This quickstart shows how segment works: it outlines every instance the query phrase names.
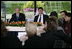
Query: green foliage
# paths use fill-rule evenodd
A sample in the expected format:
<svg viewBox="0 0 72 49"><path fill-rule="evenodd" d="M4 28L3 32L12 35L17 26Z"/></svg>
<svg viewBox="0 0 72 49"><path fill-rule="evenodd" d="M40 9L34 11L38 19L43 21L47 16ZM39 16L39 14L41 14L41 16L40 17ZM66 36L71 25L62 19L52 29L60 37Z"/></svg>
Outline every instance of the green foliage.
<svg viewBox="0 0 72 49"><path fill-rule="evenodd" d="M71 11L71 2L70 1L62 1L61 5L59 6L58 6L60 3L57 2L56 0L56 5L55 5L55 2L54 1L36 1L36 5L37 7L43 7L46 13L50 13L50 12L54 11L54 10L58 12L60 12L61 10L67 10L67 11ZM23 3L12 3L10 4L10 3L5 6L11 6L6 8L7 13L14 13L15 12L15 8L20 8L21 10L25 8L34 8L34 1L28 1ZM59 8L61 6L61 8ZM51 4L50 3L51 2ZM56 6L57 6L57 7ZM22 12L22 11L21 12Z"/></svg>
<svg viewBox="0 0 72 49"><path fill-rule="evenodd" d="M43 1L37 1L37 7L44 7L44 3L41 2Z"/></svg>
<svg viewBox="0 0 72 49"><path fill-rule="evenodd" d="M23 8L34 8L34 1L28 1L27 3L23 5Z"/></svg>
<svg viewBox="0 0 72 49"><path fill-rule="evenodd" d="M15 12L15 8L24 9L21 7L25 4L21 3L14 3L9 5L11 6L6 8L7 13L14 13Z"/></svg>
<svg viewBox="0 0 72 49"><path fill-rule="evenodd" d="M71 3L69 2L63 2L62 5L63 9L62 7L62 10L66 10L71 11Z"/></svg>
<svg viewBox="0 0 72 49"><path fill-rule="evenodd" d="M34 1L29 1L22 7L25 8L34 8ZM41 2L43 1L37 1L37 2L36 6L39 7L43 7L44 5L45 4Z"/></svg>

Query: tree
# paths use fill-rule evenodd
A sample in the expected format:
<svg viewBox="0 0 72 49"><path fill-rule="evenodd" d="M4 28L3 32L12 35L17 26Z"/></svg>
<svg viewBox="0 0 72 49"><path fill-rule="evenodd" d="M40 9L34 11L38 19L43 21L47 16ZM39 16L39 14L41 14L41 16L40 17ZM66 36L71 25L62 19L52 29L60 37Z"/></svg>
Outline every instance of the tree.
<svg viewBox="0 0 72 49"><path fill-rule="evenodd" d="M34 1L28 1L27 3L23 5L23 8L34 8ZM43 1L37 1L37 2L36 6L39 7L43 7L44 5L45 4L41 2Z"/></svg>
<svg viewBox="0 0 72 49"><path fill-rule="evenodd" d="M44 7L44 3L41 2L43 1L37 1L37 7Z"/></svg>
<svg viewBox="0 0 72 49"><path fill-rule="evenodd" d="M34 8L34 1L30 1L26 2L23 6L23 8Z"/></svg>
<svg viewBox="0 0 72 49"><path fill-rule="evenodd" d="M72 11L71 10L71 2L62 2L62 10Z"/></svg>
<svg viewBox="0 0 72 49"><path fill-rule="evenodd" d="M15 8L17 8L22 9L24 4L22 3L10 3L12 4L8 3L10 4L5 5L7 6L11 5L9 6L11 7L6 7L7 14L8 13L14 13L15 12Z"/></svg>

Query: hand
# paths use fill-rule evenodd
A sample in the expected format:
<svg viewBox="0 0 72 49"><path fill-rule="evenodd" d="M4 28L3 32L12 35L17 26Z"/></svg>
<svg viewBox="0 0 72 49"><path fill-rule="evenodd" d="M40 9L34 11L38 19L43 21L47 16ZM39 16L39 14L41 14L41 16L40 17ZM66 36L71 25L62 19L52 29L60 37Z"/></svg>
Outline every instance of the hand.
<svg viewBox="0 0 72 49"><path fill-rule="evenodd" d="M20 41L26 41L28 38L28 36L24 35L20 37Z"/></svg>

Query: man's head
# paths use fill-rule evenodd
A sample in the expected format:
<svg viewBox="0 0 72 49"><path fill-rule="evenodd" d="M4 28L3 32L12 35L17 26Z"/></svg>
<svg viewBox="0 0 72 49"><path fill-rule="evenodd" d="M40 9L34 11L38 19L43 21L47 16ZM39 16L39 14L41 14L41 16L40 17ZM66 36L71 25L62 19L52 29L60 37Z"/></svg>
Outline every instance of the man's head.
<svg viewBox="0 0 72 49"><path fill-rule="evenodd" d="M17 8L15 9L16 13L19 13L21 11L19 10L21 9Z"/></svg>
<svg viewBox="0 0 72 49"><path fill-rule="evenodd" d="M53 16L58 18L58 15L56 11L52 11L50 14L50 17L54 17Z"/></svg>
<svg viewBox="0 0 72 49"><path fill-rule="evenodd" d="M52 31L50 30L56 30L57 28L57 23L56 19L52 18L49 18L47 21L47 30L48 30Z"/></svg>
<svg viewBox="0 0 72 49"><path fill-rule="evenodd" d="M40 7L38 9L39 14L43 14L43 9L44 8Z"/></svg>
<svg viewBox="0 0 72 49"><path fill-rule="evenodd" d="M50 14L50 18L58 19L58 15L56 11L52 11Z"/></svg>
<svg viewBox="0 0 72 49"><path fill-rule="evenodd" d="M61 16L65 17L67 13L67 11L62 11L60 12Z"/></svg>

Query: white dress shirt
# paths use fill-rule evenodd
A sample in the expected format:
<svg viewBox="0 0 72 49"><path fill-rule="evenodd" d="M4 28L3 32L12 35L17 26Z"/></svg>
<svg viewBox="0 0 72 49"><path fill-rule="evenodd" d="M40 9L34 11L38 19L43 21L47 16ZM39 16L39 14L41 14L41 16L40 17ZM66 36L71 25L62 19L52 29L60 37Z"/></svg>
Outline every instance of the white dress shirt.
<svg viewBox="0 0 72 49"><path fill-rule="evenodd" d="M43 25L43 15L44 14L40 14L37 21L38 23L39 21L39 19ZM40 19L40 15L41 15L41 21Z"/></svg>
<svg viewBox="0 0 72 49"><path fill-rule="evenodd" d="M19 13L16 13L16 16L19 17Z"/></svg>

